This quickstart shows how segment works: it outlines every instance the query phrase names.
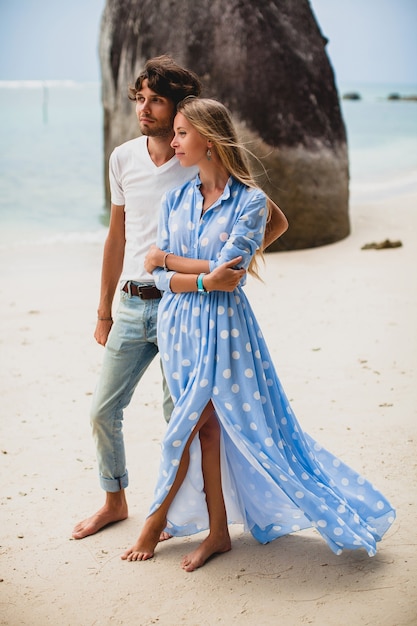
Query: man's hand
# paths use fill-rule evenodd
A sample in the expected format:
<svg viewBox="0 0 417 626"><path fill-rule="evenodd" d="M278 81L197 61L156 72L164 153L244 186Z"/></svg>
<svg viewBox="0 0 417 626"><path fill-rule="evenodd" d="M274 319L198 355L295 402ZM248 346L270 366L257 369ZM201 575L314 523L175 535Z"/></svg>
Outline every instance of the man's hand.
<svg viewBox="0 0 417 626"><path fill-rule="evenodd" d="M97 320L96 328L94 333L94 337L99 345L105 346L113 323L112 319L107 320Z"/></svg>

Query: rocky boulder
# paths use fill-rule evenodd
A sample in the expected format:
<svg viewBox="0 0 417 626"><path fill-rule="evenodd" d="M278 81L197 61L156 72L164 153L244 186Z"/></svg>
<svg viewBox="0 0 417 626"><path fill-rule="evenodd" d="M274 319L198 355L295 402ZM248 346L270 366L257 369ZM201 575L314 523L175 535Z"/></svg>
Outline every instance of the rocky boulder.
<svg viewBox="0 0 417 626"><path fill-rule="evenodd" d="M260 184L285 213L290 223L289 231L269 250L310 248L338 241L349 234L348 197L349 174L346 135L332 69L325 50L326 40L321 33L307 0L196 0L161 0L157 3L147 0L107 0L101 24L100 51L104 116L105 169L113 146L139 134L133 105L127 98L127 85L132 84L148 58L166 53L183 65L197 72L205 86L203 96L217 98L230 108L241 135L255 154L262 159L262 167L257 166Z"/></svg>

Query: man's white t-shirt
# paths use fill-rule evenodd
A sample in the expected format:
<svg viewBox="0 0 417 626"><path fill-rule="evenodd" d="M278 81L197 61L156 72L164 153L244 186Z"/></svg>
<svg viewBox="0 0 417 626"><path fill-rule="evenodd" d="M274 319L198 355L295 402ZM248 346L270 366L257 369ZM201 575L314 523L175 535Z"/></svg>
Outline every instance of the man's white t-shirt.
<svg viewBox="0 0 417 626"><path fill-rule="evenodd" d="M144 269L144 259L150 247L156 240L161 200L165 192L188 181L196 175L197 168L183 168L175 156L163 165L157 167L150 157L147 147L147 136L141 136L124 143L113 150L109 162L109 175L111 194L111 202L116 205L124 206L125 216L125 231L126 241L123 267L121 277L121 281L153 282L153 277Z"/></svg>

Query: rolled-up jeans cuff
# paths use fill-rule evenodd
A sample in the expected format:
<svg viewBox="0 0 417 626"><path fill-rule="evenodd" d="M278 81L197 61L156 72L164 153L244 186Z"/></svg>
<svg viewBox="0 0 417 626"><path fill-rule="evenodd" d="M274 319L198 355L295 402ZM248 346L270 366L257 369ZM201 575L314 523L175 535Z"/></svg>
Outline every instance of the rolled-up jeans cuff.
<svg viewBox="0 0 417 626"><path fill-rule="evenodd" d="M121 478L111 479L100 476L100 485L106 492L115 493L123 489L127 488L128 484L128 472L126 472Z"/></svg>

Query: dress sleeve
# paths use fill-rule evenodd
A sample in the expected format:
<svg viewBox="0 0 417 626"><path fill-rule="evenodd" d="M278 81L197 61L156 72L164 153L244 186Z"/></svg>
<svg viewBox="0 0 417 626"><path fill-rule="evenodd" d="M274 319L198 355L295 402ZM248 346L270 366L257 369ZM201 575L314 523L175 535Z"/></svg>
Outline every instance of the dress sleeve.
<svg viewBox="0 0 417 626"><path fill-rule="evenodd" d="M244 257L239 265L247 270L251 260L257 250L262 244L265 230L267 215L267 204L265 194L259 190L255 191L251 190L251 194L248 202L244 205L239 213L228 238L221 250L217 259L209 262L210 272L220 265L238 256Z"/></svg>
<svg viewBox="0 0 417 626"><path fill-rule="evenodd" d="M169 239L168 220L170 208L169 207L169 200L167 194L165 193L162 198L158 229L157 240L156 245L162 250L169 252ZM166 271L162 268L156 267L152 274L155 280L156 286L162 291L171 291L170 286L171 277L176 273L173 271Z"/></svg>

